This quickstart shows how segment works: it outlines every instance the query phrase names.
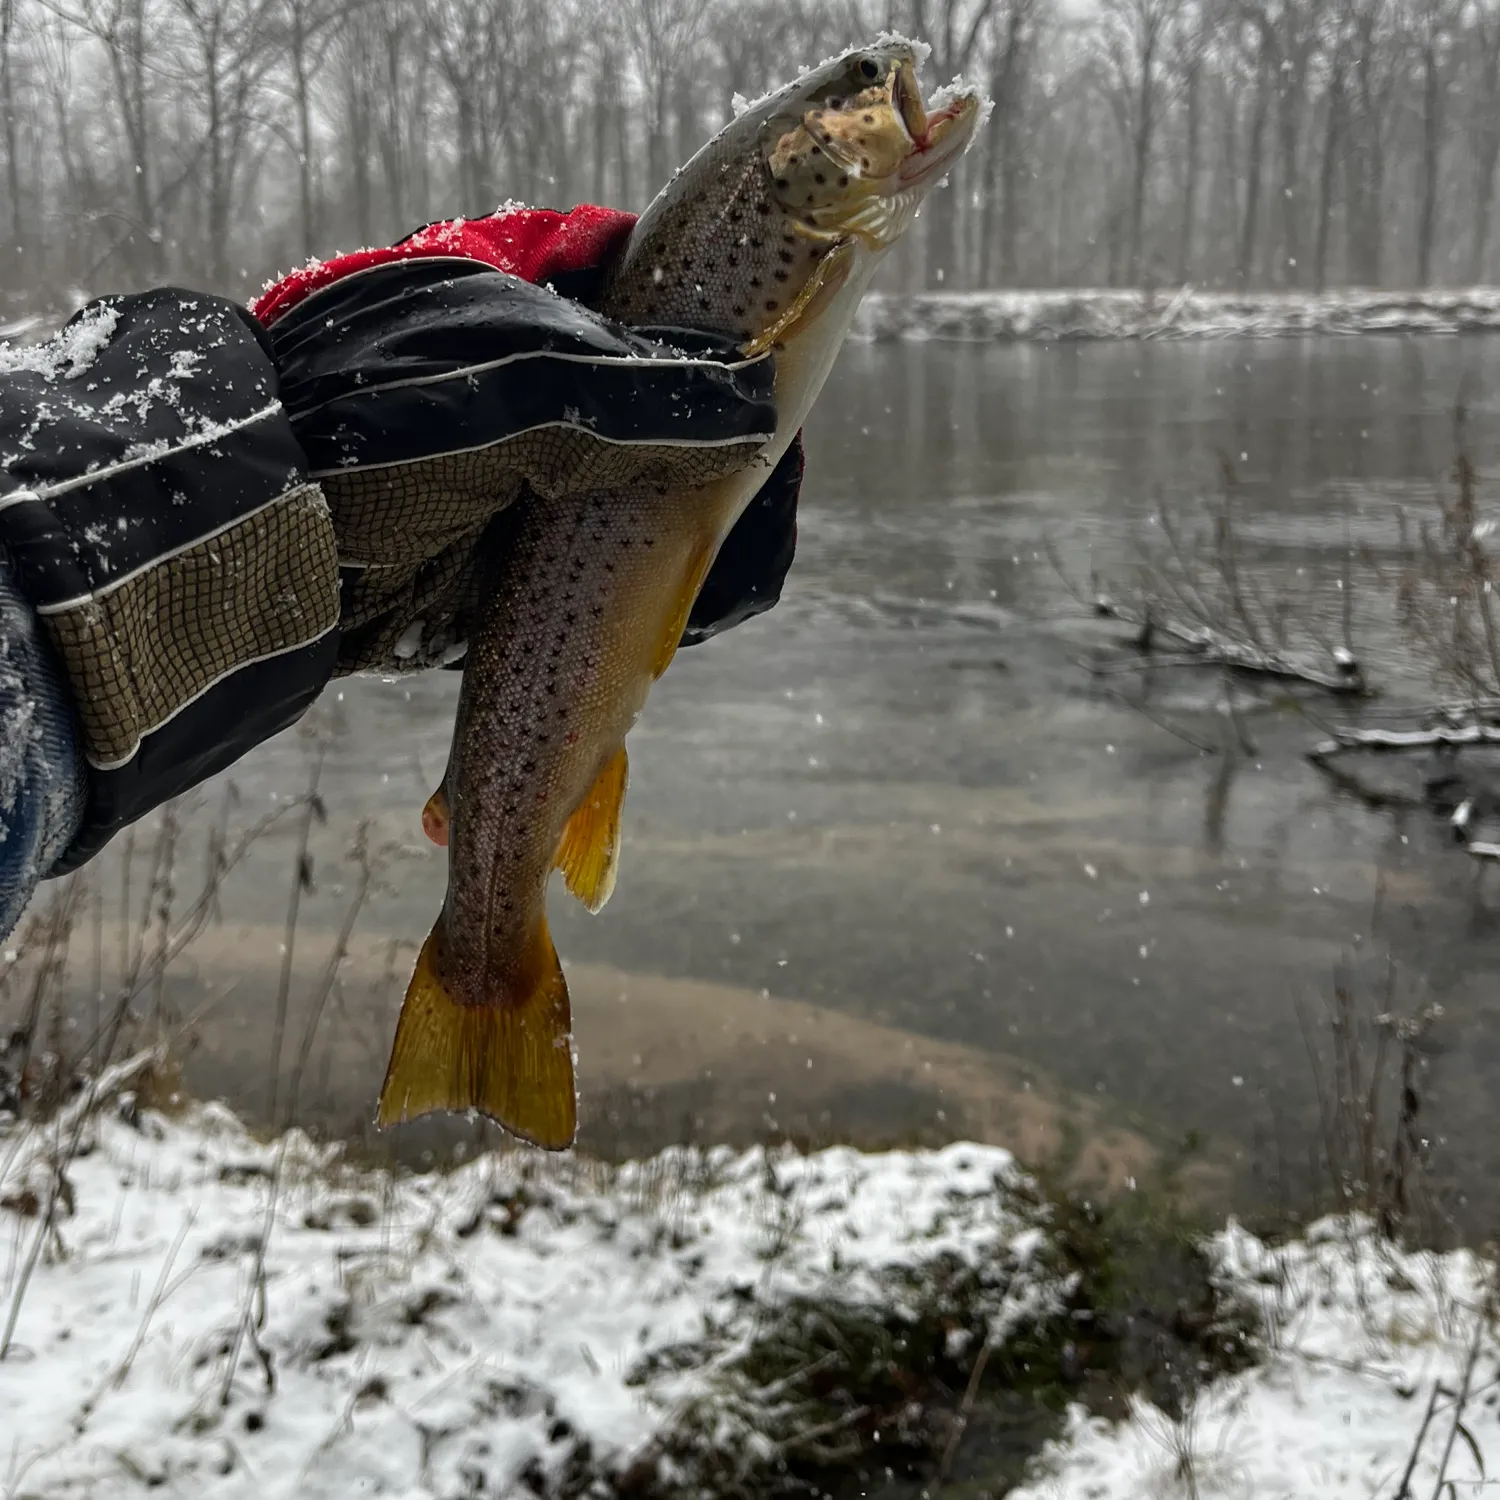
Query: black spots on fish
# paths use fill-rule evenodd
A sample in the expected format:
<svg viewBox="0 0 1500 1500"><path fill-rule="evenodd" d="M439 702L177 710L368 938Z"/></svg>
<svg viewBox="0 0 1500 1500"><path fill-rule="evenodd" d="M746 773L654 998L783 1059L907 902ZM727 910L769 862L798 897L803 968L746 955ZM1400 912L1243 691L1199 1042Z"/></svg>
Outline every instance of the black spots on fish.
<svg viewBox="0 0 1500 1500"><path fill-rule="evenodd" d="M727 258L727 266L732 269L737 267L739 263L738 257L730 254Z"/></svg>
<svg viewBox="0 0 1500 1500"><path fill-rule="evenodd" d="M795 258L792 251L783 249L779 254L779 259L785 264L789 265L793 263Z"/></svg>
<svg viewBox="0 0 1500 1500"><path fill-rule="evenodd" d="M772 211L771 205L765 202L761 202L756 204L756 211L763 216L769 216Z"/></svg>
<svg viewBox="0 0 1500 1500"><path fill-rule="evenodd" d="M760 289L763 284L761 277L751 277L748 282L752 289Z"/></svg>
<svg viewBox="0 0 1500 1500"><path fill-rule="evenodd" d="M861 157L860 162L861 168L865 170L869 170L870 162L867 157Z"/></svg>
<svg viewBox="0 0 1500 1500"><path fill-rule="evenodd" d="M737 317L744 317L746 309L742 304L735 304L731 310L733 315Z"/></svg>
<svg viewBox="0 0 1500 1500"><path fill-rule="evenodd" d="M777 310L778 304L777 299L767 299L764 304L765 310L769 312Z"/></svg>
<svg viewBox="0 0 1500 1500"><path fill-rule="evenodd" d="M815 174L814 180L818 185L822 185L826 183L826 175L820 172Z"/></svg>
<svg viewBox="0 0 1500 1500"><path fill-rule="evenodd" d="M871 113L867 113L862 116L862 122L866 124L874 124L874 115Z"/></svg>
<svg viewBox="0 0 1500 1500"><path fill-rule="evenodd" d="M774 272L775 279L779 282L785 282L788 280L789 272L779 269Z"/></svg>
<svg viewBox="0 0 1500 1500"><path fill-rule="evenodd" d="M843 188L849 186L849 179L847 174L842 174L839 179L838 183L839 187Z"/></svg>
<svg viewBox="0 0 1500 1500"><path fill-rule="evenodd" d="M774 180L776 187L780 190L786 190L789 186L788 178L780 177Z"/></svg>

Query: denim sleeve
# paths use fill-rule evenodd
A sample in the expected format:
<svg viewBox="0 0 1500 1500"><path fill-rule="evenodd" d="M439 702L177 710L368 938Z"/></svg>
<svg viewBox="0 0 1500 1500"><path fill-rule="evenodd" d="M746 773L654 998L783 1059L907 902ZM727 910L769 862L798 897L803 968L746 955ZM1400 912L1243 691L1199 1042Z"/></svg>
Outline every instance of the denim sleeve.
<svg viewBox="0 0 1500 1500"><path fill-rule="evenodd" d="M12 932L38 884L64 852L82 822L87 793L87 775L76 718L65 681L34 610L18 591L8 565L0 558L0 939Z"/></svg>

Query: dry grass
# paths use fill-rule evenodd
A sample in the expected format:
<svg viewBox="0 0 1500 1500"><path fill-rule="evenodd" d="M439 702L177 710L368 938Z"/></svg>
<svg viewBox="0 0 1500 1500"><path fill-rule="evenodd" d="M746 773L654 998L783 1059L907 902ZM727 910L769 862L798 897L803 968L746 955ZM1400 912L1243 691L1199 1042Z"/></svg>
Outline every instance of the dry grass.
<svg viewBox="0 0 1500 1500"><path fill-rule="evenodd" d="M292 821L298 830L288 876L289 894L268 1086L272 1125L288 1126L297 1115L304 1077L358 919L382 880L393 850L373 845L368 824L360 824L345 858L345 898L326 960L305 997L306 1021L289 1059L282 1056L292 985L291 956L300 939L301 896L315 887L308 835L314 821L327 820L318 786L327 745L314 735L307 781L302 792L232 832L239 796L232 783L209 812L204 861L196 883L185 892L184 825L205 808L176 802L123 836L117 888L107 891L101 863L68 877L42 896L16 936L0 973L0 1018L9 1014L7 1047L0 1057L0 1109L12 1118L12 1128L0 1136L0 1205L32 1221L29 1244L0 1315L0 1360L7 1358L30 1280L42 1257L66 1254L61 1230L72 1205L68 1169L85 1145L96 1112L122 1093L161 1106L176 1101L175 1063L204 1010L183 1016L172 1008L168 983L172 970L206 929L222 920L226 883L281 826ZM257 1353L265 1312L264 1265L252 1256L222 1384L227 1393L246 1348ZM79 966L93 980L82 1014L70 976ZM275 1214L279 1180L268 1188L267 1216ZM111 977L106 936L112 929L117 943Z"/></svg>

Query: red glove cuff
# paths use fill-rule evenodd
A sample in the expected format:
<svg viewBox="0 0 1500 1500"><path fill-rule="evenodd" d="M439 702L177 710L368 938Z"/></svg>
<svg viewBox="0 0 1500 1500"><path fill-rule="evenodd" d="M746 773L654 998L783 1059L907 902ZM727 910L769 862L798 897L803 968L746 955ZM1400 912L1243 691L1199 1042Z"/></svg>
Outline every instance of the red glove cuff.
<svg viewBox="0 0 1500 1500"><path fill-rule="evenodd" d="M480 261L531 283L542 283L561 273L594 266L614 256L636 222L636 215L585 203L567 212L542 209L513 209L475 220L456 219L427 225L394 246L362 250L311 263L268 285L249 310L266 327L311 293L343 277L384 264L413 257L456 257Z"/></svg>

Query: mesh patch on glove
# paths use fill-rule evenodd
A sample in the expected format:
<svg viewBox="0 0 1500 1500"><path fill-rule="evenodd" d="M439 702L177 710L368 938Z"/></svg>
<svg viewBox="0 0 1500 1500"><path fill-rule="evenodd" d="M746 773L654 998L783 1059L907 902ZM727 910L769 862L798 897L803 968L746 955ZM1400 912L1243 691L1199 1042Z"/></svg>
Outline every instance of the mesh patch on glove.
<svg viewBox="0 0 1500 1500"><path fill-rule="evenodd" d="M115 830L238 759L246 750L299 717L327 680L337 653L339 578L332 519L278 398L277 375L257 324L226 299L165 289L92 303L50 342L33 349L0 351L0 536L20 589L41 617L77 707L89 770L89 804L82 830L54 873L75 867L101 848Z"/></svg>
<svg viewBox="0 0 1500 1500"><path fill-rule="evenodd" d="M328 586L337 573L336 547L318 486L305 483L245 519L83 600L38 609L74 687L89 761L96 770L118 770L138 753L142 740L230 673L326 635L338 620L338 597Z"/></svg>

